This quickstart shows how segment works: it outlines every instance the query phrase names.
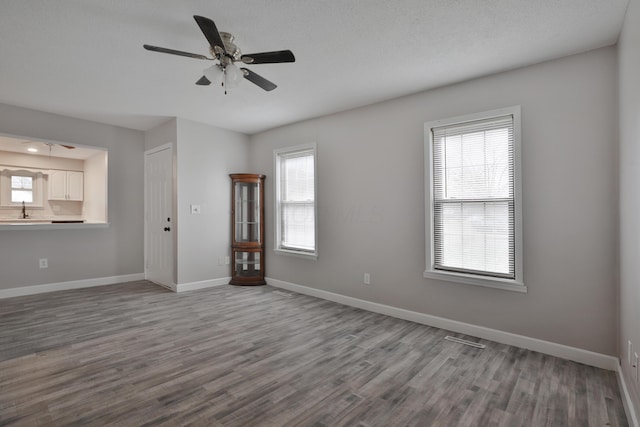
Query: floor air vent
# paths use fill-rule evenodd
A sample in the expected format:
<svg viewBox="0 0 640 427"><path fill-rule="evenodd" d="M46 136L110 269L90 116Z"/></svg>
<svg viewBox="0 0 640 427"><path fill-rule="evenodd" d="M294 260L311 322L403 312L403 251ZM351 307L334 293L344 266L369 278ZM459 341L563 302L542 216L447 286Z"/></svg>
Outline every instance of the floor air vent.
<svg viewBox="0 0 640 427"><path fill-rule="evenodd" d="M445 338L443 339L450 341L481 349L487 348L486 347L486 345L481 344L466 340L450 336L445 336Z"/></svg>

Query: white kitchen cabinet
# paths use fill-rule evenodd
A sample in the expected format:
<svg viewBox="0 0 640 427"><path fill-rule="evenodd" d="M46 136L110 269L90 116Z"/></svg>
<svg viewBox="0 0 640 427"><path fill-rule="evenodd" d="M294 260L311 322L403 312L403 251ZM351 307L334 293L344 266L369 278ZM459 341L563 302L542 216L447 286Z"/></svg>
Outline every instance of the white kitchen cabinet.
<svg viewBox="0 0 640 427"><path fill-rule="evenodd" d="M77 171L52 170L49 174L49 185L48 200L83 201L83 172Z"/></svg>

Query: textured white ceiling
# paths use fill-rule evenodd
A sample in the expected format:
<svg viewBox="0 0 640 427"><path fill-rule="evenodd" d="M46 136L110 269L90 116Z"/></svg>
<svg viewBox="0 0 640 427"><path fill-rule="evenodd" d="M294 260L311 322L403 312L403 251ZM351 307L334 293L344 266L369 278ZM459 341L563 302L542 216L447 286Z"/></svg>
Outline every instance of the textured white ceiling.
<svg viewBox="0 0 640 427"><path fill-rule="evenodd" d="M0 102L142 130L146 130L174 116L246 133L254 132L488 74L614 44L620 32L628 0L251 0L0 0ZM142 47L144 43L208 55L208 45L192 16L198 14L214 19L219 30L235 34L237 44L245 53L289 49L296 55L296 63L252 65L247 67L280 86L268 93L245 80L226 96L220 87L194 85L210 62L146 51Z"/></svg>

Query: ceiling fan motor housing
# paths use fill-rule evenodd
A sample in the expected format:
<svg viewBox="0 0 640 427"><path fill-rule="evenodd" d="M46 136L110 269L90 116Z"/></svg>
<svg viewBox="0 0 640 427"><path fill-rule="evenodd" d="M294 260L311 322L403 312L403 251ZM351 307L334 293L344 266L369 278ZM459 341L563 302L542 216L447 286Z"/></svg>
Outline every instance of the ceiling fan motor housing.
<svg viewBox="0 0 640 427"><path fill-rule="evenodd" d="M235 37L231 34L226 32L220 32L220 35L224 44L224 47L228 55L235 61L240 60L241 56L241 51L234 42Z"/></svg>

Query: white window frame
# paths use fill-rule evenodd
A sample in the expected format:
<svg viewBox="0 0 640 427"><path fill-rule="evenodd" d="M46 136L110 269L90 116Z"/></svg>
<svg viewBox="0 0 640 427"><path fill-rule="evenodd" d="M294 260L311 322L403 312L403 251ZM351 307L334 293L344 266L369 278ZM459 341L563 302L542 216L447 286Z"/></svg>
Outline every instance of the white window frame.
<svg viewBox="0 0 640 427"><path fill-rule="evenodd" d="M521 141L521 106L513 106L494 110L427 122L425 126L425 184L426 252L426 269L423 276L428 278L481 286L519 292L528 292L523 280L522 207ZM433 189L434 173L433 133L432 128L500 117L509 115L513 118L514 168L515 242L515 279L439 270L434 269L435 256L434 241L434 193Z"/></svg>
<svg viewBox="0 0 640 427"><path fill-rule="evenodd" d="M318 208L318 193L317 188L318 184L317 155L317 148L315 143L309 143L295 146L282 148L274 150L274 174L275 178L274 205L275 215L274 250L276 254L290 255L316 260L318 256ZM314 236L315 246L313 250L305 250L287 247L282 245L282 232L281 199L281 178L280 174L282 158L302 152L310 152L313 154L314 172L314 204L313 208L314 214Z"/></svg>
<svg viewBox="0 0 640 427"><path fill-rule="evenodd" d="M33 178L32 185L33 203L25 202L25 206L29 208L44 208L44 202L43 185L44 177L42 171L35 171L26 169L6 167L0 167L0 207L9 208L22 207L22 202L12 202L11 197L12 191L11 180L11 176L22 176Z"/></svg>

